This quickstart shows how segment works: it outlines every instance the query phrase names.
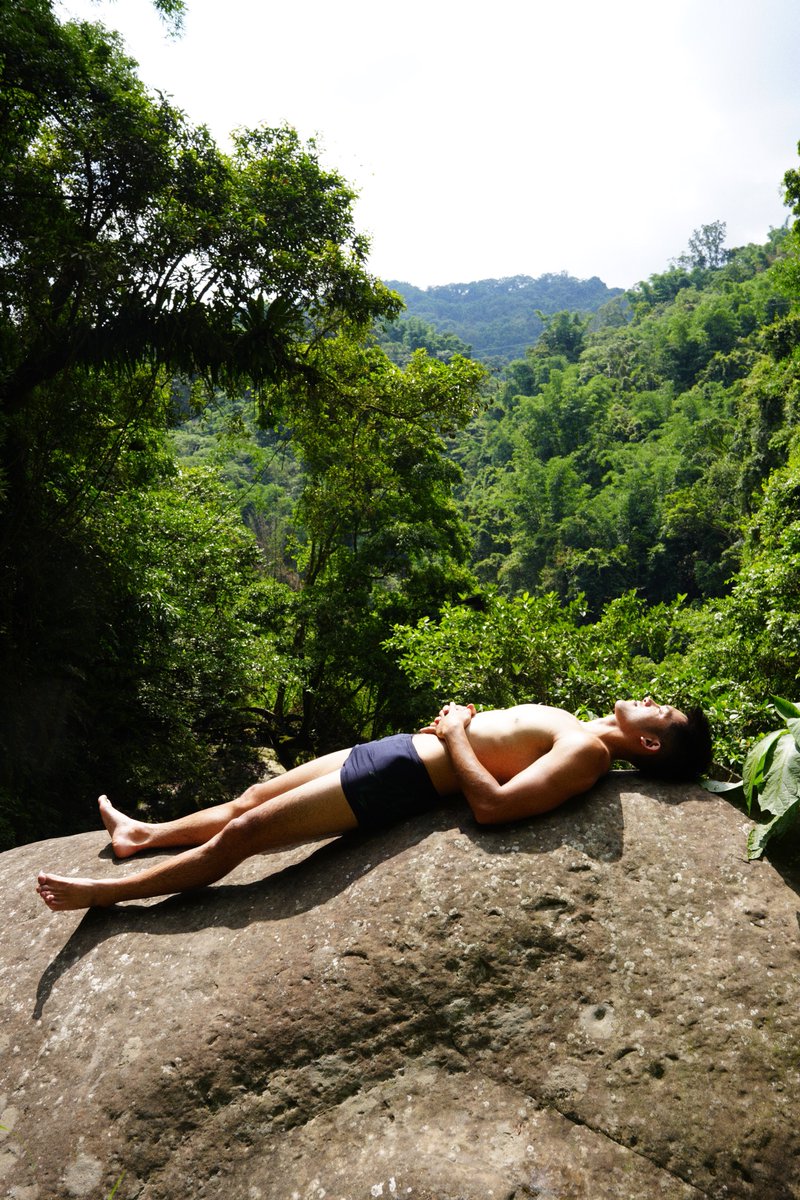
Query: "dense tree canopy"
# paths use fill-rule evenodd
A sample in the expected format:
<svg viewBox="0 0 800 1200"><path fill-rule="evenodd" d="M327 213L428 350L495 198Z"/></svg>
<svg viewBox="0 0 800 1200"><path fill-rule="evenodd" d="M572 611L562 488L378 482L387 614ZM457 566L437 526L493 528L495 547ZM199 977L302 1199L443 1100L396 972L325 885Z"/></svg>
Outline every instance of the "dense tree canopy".
<svg viewBox="0 0 800 1200"><path fill-rule="evenodd" d="M90 23L58 25L42 2L35 22L26 8L17 19L28 35L31 21L55 66L49 76L31 76L31 68L43 55L38 45L23 55L10 30L3 65L3 95L14 108L2 161L0 308L6 350L2 394L5 409L13 414L25 405L33 389L66 367L106 365L118 369L144 363L199 376L231 387L260 384L301 368L299 346L346 320L364 323L394 307L393 299L363 271L366 243L354 233L351 210L353 194L336 173L321 169L313 145L302 145L293 129L260 129L238 133L232 156L223 155L203 128L193 128L166 99L149 96L113 35Z"/></svg>
<svg viewBox="0 0 800 1200"><path fill-rule="evenodd" d="M770 470L784 462L796 420L792 301L783 284L785 237L777 232L767 247L727 252L723 266L676 268L643 284L626 297L628 317L622 322L564 313L548 318L545 331L523 360L511 364L498 386L496 400L459 441L457 455L469 484L464 496L475 528L475 566L481 578L509 590L555 591L566 599L583 596L592 612L631 587L656 603L682 594L696 600L722 594L741 557L741 523L758 503L759 490Z"/></svg>

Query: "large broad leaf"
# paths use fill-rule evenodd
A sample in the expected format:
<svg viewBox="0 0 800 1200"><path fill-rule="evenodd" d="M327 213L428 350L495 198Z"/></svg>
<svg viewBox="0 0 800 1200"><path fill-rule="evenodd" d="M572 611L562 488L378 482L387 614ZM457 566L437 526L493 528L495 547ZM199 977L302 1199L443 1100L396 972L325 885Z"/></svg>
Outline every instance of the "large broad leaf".
<svg viewBox="0 0 800 1200"><path fill-rule="evenodd" d="M752 803L757 794L762 791L765 784L766 777L769 772L775 750L776 743L786 735L786 729L780 729L771 732L762 738L752 747L747 756L743 768L743 788L748 812L751 811Z"/></svg>
<svg viewBox="0 0 800 1200"><path fill-rule="evenodd" d="M787 726L799 750L800 748L800 707L794 703L773 695L771 699L777 710L784 717Z"/></svg>
<svg viewBox="0 0 800 1200"><path fill-rule="evenodd" d="M774 704L786 721L787 729L774 731L763 738L750 750L743 768L743 781L748 810L757 795L760 810L772 816L772 820L756 826L748 836L747 849L748 859L759 857L770 839L784 833L793 824L800 812L800 709L793 703L778 697L772 697Z"/></svg>
<svg viewBox="0 0 800 1200"><path fill-rule="evenodd" d="M715 794L725 794L727 799L733 800L740 800L744 798L744 786L742 780L734 781L721 781L708 779L701 782L701 786L706 790Z"/></svg>
<svg viewBox="0 0 800 1200"><path fill-rule="evenodd" d="M779 817L800 803L800 755L792 737L781 737L775 744L770 765L766 773L766 777L758 799L759 807L763 811Z"/></svg>
<svg viewBox="0 0 800 1200"><path fill-rule="evenodd" d="M786 722L789 731L795 743L796 748L800 751L800 719L790 719Z"/></svg>
<svg viewBox="0 0 800 1200"><path fill-rule="evenodd" d="M768 823L755 826L750 832L747 841L747 859L754 859L761 855L767 843L772 837L780 835L786 832L796 819L798 814L798 805L794 805Z"/></svg>

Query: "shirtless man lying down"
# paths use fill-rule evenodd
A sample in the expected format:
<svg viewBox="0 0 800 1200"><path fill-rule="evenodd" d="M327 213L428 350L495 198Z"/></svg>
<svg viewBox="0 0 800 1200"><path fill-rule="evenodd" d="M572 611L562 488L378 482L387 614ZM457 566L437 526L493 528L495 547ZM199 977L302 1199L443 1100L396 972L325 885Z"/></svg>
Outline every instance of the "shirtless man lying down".
<svg viewBox="0 0 800 1200"><path fill-rule="evenodd" d="M531 703L477 713L473 705L447 704L431 724L414 735L403 734L332 753L253 786L235 800L162 824L146 824L117 811L105 796L100 798L100 812L118 858L161 847L191 847L179 854L119 880L67 878L41 873L36 890L52 911L77 909L176 893L214 883L250 856L359 829L381 829L437 805L444 796L463 794L479 824L505 823L545 812L588 790L619 758L661 778L694 778L707 768L712 748L708 724L699 709L688 714L647 697L641 700L619 700L610 716L583 721L561 709Z"/></svg>

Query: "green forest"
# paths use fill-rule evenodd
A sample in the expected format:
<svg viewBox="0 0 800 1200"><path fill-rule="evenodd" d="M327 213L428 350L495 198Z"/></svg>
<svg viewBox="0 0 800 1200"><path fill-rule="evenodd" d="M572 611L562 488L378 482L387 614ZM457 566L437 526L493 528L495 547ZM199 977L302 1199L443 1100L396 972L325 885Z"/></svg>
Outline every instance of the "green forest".
<svg viewBox="0 0 800 1200"><path fill-rule="evenodd" d="M164 97L146 90L116 35L93 23L60 23L48 0L0 1L0 684L4 717L0 753L0 848L95 827L97 794L160 820L218 800L259 777L267 750L285 765L364 738L421 725L451 696L486 707L530 700L563 706L583 717L608 712L619 695L703 706L714 726L717 779L739 777L750 748L776 725L775 698L800 699L800 171L786 163L787 222L762 244L728 248L722 220L688 232L685 253L625 294L555 275L549 300L524 277L437 289L447 305L419 310L426 293L378 280L367 269L369 245L353 224L353 191L291 127L241 129L227 152ZM783 809L767 808L781 832L794 814L783 790Z"/></svg>

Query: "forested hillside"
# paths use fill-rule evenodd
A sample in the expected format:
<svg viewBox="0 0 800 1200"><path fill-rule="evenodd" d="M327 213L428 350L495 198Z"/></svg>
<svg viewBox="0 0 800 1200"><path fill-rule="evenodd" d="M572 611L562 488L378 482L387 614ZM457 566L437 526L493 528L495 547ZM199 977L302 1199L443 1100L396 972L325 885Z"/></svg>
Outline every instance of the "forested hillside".
<svg viewBox="0 0 800 1200"><path fill-rule="evenodd" d="M475 541L474 567L484 582L499 582L504 590L551 590L567 600L582 595L591 613L630 588L651 602L671 600L681 592L691 600L721 595L741 560L743 523L760 504L761 486L785 457L796 420L792 360L795 319L783 284L785 232L776 231L767 245L739 248L713 268L689 263L647 280L593 318L564 312L549 318L539 341L501 375L493 401L458 440L454 453L464 470L463 501L468 505Z"/></svg>
<svg viewBox="0 0 800 1200"><path fill-rule="evenodd" d="M470 324L429 323L368 273L366 241L353 226L352 191L291 128L242 130L228 155L161 97L148 94L115 37L94 24L60 24L47 0L16 6L0 0L0 346L1 661L0 835L5 845L95 824L94 796L106 790L122 805L166 817L215 799L255 778L264 746L287 764L363 737L416 726L450 696L488 705L528 699L564 705L583 715L607 711L618 696L643 693L704 706L714 722L719 765L738 771L754 738L774 724L770 696L799 697L800 241L797 231L774 231L764 245L726 250L720 221L697 230L679 261L620 296L594 279L583 285L555 275L546 300L522 277L478 286L482 355ZM800 174L786 175L787 201L800 216ZM538 336L522 329L536 305L544 315ZM471 298L432 288L456 308Z"/></svg>
<svg viewBox="0 0 800 1200"><path fill-rule="evenodd" d="M595 312L615 296L621 294L621 289L609 288L599 279L579 280L564 272L532 278L525 275L421 288L396 280L386 281L388 286L403 298L408 319L417 319L432 327L439 334L452 335L468 346L475 357L498 366L524 355L526 348L536 341L543 328L543 315L564 311Z"/></svg>

